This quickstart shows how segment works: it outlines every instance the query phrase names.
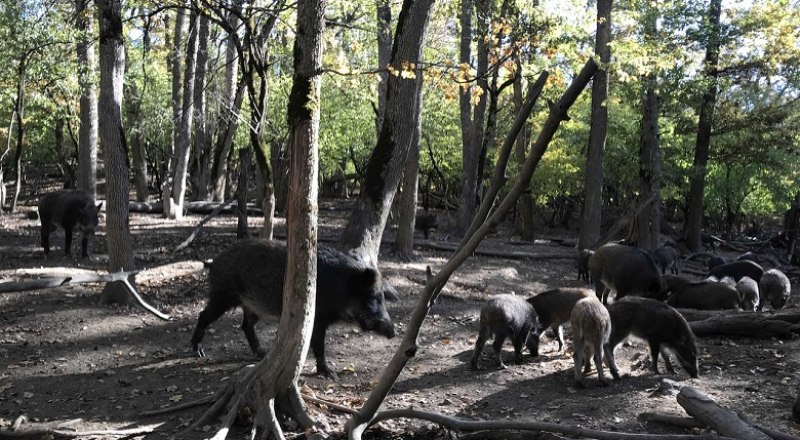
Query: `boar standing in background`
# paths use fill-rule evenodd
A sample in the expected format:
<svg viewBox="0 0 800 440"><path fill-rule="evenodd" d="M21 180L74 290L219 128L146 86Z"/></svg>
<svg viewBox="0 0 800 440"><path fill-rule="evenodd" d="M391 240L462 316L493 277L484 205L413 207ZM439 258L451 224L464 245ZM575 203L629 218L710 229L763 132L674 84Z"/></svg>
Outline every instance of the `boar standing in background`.
<svg viewBox="0 0 800 440"><path fill-rule="evenodd" d="M592 281L590 275L588 266L590 257L594 254L594 251L587 249L582 249L577 255L575 264L578 274L577 279L582 280L587 283L591 283Z"/></svg>
<svg viewBox="0 0 800 440"><path fill-rule="evenodd" d="M41 241L45 255L49 255L49 235L60 227L65 231L65 243L64 250L66 256L70 256L73 231L77 230L82 232L81 249L81 257L88 258L88 236L94 234L99 222L98 215L102 203L96 205L92 197L86 192L79 190L60 190L43 196L40 200L38 206L39 217L41 224Z"/></svg>
<svg viewBox="0 0 800 440"><path fill-rule="evenodd" d="M727 276L733 278L737 283L742 277L747 276L758 282L760 281L761 277L764 272L762 267L758 264L747 260L741 260L717 266L709 270L708 275L720 280Z"/></svg>
<svg viewBox="0 0 800 440"><path fill-rule="evenodd" d="M589 269L594 282L597 295L605 305L611 290L616 291L616 299L620 299L628 295L637 295L662 300L666 298L665 288L659 271L652 257L646 252L636 247L610 243L599 248L589 259Z"/></svg>

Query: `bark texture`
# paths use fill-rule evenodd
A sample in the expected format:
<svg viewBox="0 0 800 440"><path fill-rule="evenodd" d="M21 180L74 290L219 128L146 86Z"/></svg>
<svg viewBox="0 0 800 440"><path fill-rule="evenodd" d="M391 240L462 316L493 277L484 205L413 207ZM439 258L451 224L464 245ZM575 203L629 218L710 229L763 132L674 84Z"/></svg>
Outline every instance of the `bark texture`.
<svg viewBox="0 0 800 440"><path fill-rule="evenodd" d="M712 126L718 85L717 76L721 39L720 30L721 0L710 0L707 21L707 42L704 68L708 83L708 87L703 94L699 112L699 118L694 159L690 176L690 188L688 198L688 210L684 233L686 238L686 243L690 251L695 252L700 251L701 245L702 221L704 209L704 194Z"/></svg>
<svg viewBox="0 0 800 440"><path fill-rule="evenodd" d="M417 71L422 55L422 46L434 0L405 0L399 16L392 52L392 67L399 71L413 69L418 74L413 78L405 78L401 75L391 75L388 82L386 115L377 144L366 166L366 173L360 194L342 237L342 246L355 256L377 266L379 246L394 196L399 184L410 146L413 130L418 118L417 109L419 75Z"/></svg>
<svg viewBox="0 0 800 440"><path fill-rule="evenodd" d="M376 7L378 29L377 32L378 57L378 73L380 80L378 87L378 103L376 119L376 126L377 136L379 136L382 127L386 105L386 95L388 84L389 73L387 67L391 61L392 45L391 18L391 5L389 0L377 0L377 9Z"/></svg>
<svg viewBox="0 0 800 440"><path fill-rule="evenodd" d="M175 138L175 144L174 171L171 175L172 184L171 197L164 200L165 217L179 220L183 215L183 205L185 196L189 159L191 151L191 143L194 112L194 93L199 35L198 16L197 11L193 9L190 15L190 30L186 48L185 67L183 82L183 94L180 119Z"/></svg>
<svg viewBox="0 0 800 440"><path fill-rule="evenodd" d="M659 125L659 98L657 94L658 73L654 71L647 74L644 79L644 90L642 102L641 138L640 142L639 197L643 200L652 196L656 199L644 209L639 217L638 226L638 246L650 252L660 246L660 226L661 222L660 197L661 163ZM657 38L657 22L658 16L655 8L649 7L644 24L645 39L651 41Z"/></svg>
<svg viewBox="0 0 800 440"><path fill-rule="evenodd" d="M99 16L100 42L99 59L100 63L99 130L100 141L103 147L107 174L106 219L106 238L109 257L109 272L130 271L134 269L134 262L132 244L129 232L129 216L128 205L129 183L125 141L121 117L125 55L122 33L121 0L97 0ZM106 286L103 301L126 302L132 300L124 286L116 282ZM117 287L112 286L117 283Z"/></svg>
<svg viewBox="0 0 800 440"><path fill-rule="evenodd" d="M92 0L75 0L76 10L76 27L80 34L77 47L78 67L78 80L81 91L80 102L80 123L78 139L78 177L77 187L91 195L96 200L98 123L98 108L96 84L95 55L91 22L92 12Z"/></svg>
<svg viewBox="0 0 800 440"><path fill-rule="evenodd" d="M581 227L579 238L579 249L588 248L600 239L601 233L602 207L603 198L602 193L604 176L603 171L603 164L607 133L608 119L607 101L608 97L608 64L610 60L611 20L612 0L597 0L597 25L595 47L595 54L599 59L601 65L593 80L592 86L590 134L587 155L584 189L585 193Z"/></svg>

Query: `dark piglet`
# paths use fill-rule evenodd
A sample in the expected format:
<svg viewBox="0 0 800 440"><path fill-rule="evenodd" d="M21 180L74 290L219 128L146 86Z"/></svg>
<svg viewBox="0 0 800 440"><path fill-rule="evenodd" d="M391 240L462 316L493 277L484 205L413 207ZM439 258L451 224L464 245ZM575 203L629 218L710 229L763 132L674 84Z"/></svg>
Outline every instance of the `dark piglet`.
<svg viewBox="0 0 800 440"><path fill-rule="evenodd" d="M82 258L88 258L88 236L93 235L98 225L98 214L102 204L97 204L89 194L80 190L61 190L41 196L38 206L39 217L41 224L41 241L45 255L50 255L49 239L50 233L56 231L59 226L65 231L65 255L69 256L71 253L72 235L75 230L82 232L81 249Z"/></svg>
<svg viewBox="0 0 800 440"><path fill-rule="evenodd" d="M423 232L425 238L428 239L429 237L430 230L434 229L438 229L438 222L437 218L433 213L425 212L416 215L415 220L415 229Z"/></svg>
<svg viewBox="0 0 800 440"><path fill-rule="evenodd" d="M694 378L698 377L698 366L696 341L689 325L678 311L666 304L647 298L627 297L608 306L612 327L609 343L605 347L605 353L612 376L616 379L620 378L613 353L616 346L631 334L648 342L651 354L651 369L658 375L657 357L663 348L668 348L674 352L684 369ZM667 356L662 353L665 363L669 372L675 372Z"/></svg>
<svg viewBox="0 0 800 440"><path fill-rule="evenodd" d="M674 246L661 246L653 251L651 254L657 266L660 270L662 274L666 274L669 268L671 274L679 274L677 263L680 253Z"/></svg>
<svg viewBox="0 0 800 440"><path fill-rule="evenodd" d="M596 297L590 296L581 299L575 304L571 314L571 322L573 333L573 353L575 382L578 387L585 387L584 375L590 369L590 359L594 359L599 381L602 385L607 386L608 382L603 371L603 354L604 348L609 342L612 327L609 313L605 306Z"/></svg>
<svg viewBox="0 0 800 440"><path fill-rule="evenodd" d="M238 306L242 306L244 315L241 327L252 351L261 357L266 353L255 334L254 327L259 318L281 315L283 300L283 287L287 255L285 242L250 239L238 242L215 258L209 269L210 296L206 307L200 314L191 341L194 352L201 357L206 355L200 345L207 327L227 311ZM320 244L317 255L317 283L315 319L311 339L311 348L316 359L317 372L328 377L336 377L327 364L325 356L325 338L328 327L337 321L356 322L364 331L373 331L389 338L395 337L395 329L385 307L381 286L381 275L375 269L359 262L334 249Z"/></svg>
<svg viewBox="0 0 800 440"><path fill-rule="evenodd" d="M687 308L703 310L715 310L740 309L741 300L739 292L734 285L723 282L706 281L702 281L687 285L670 295L666 303L677 308Z"/></svg>
<svg viewBox="0 0 800 440"><path fill-rule="evenodd" d="M596 250L589 260L589 268L594 283L597 296L602 299L603 303L607 303L608 296L611 290L616 291L616 298L620 299L628 295L638 295L663 300L666 296L665 288L659 271L652 257L646 252L636 247L611 243L603 246Z"/></svg>
<svg viewBox="0 0 800 440"><path fill-rule="evenodd" d="M790 297L791 293L791 283L787 276L781 271L777 269L770 269L765 272L761 278L759 284L759 291L761 296L761 300L756 310L761 311L765 303L768 301L773 309L779 309L783 308Z"/></svg>
<svg viewBox="0 0 800 440"><path fill-rule="evenodd" d="M577 279L582 280L588 283L591 283L591 279L589 271L589 260L594 253L594 251L587 249L582 249L578 254L576 258L575 264L577 271Z"/></svg>
<svg viewBox="0 0 800 440"><path fill-rule="evenodd" d="M537 294L527 300L535 309L539 324L539 334L543 333L548 327L552 328L556 336L558 343L558 351L562 350L564 343L563 337L562 324L569 321L571 316L574 305L580 300L588 296L595 297L594 292L586 288L560 288Z"/></svg>
<svg viewBox="0 0 800 440"><path fill-rule="evenodd" d="M525 345L532 355L536 356L538 352L538 343L537 318L536 313L532 305L522 298L514 295L502 294L491 297L482 308L480 316L479 331L471 364L473 369L479 369L479 358L486 342L491 335L495 336L492 346L499 368L506 368L501 357L501 350L506 338L510 338L515 349L515 361L523 362L522 349Z"/></svg>
<svg viewBox="0 0 800 440"><path fill-rule="evenodd" d="M760 265L754 262L746 260L741 260L717 266L709 270L708 275L721 280L725 277L730 277L738 282L742 277L747 276L758 282L759 282L764 271Z"/></svg>

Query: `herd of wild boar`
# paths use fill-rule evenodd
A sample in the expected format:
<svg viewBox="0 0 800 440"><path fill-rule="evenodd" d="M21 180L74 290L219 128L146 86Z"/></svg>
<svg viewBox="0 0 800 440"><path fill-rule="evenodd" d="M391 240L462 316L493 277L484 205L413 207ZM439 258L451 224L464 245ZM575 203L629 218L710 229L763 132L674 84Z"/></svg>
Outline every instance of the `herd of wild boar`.
<svg viewBox="0 0 800 440"><path fill-rule="evenodd" d="M560 288L536 294L527 299L508 294L496 295L487 300L480 313L478 335L470 365L477 370L485 342L491 337L495 359L500 368L506 368L500 353L507 337L513 342L516 361L522 362L524 348L533 356L538 356L540 335L551 327L561 352L564 344L562 324L571 323L572 332L575 386L585 387L585 378L593 359L600 384L609 384L603 371L603 357L614 380L620 379L613 350L630 335L646 341L650 349L652 370L657 373L659 353L669 372L674 372L667 350L672 352L689 375L698 378L697 345L690 326L676 308L688 308L709 310L738 309L761 311L767 302L773 309L783 308L792 292L789 279L778 269L764 270L749 253L730 263L717 256L710 260L707 277L701 281L693 281L678 274L679 251L673 246L663 246L650 253L631 245L609 243L594 251L581 250L576 258L578 278L594 285L594 291L586 288ZM207 327L229 310L239 306L243 309L242 329L253 353L262 357L265 353L253 328L259 318L280 315L283 303L283 284L287 257L286 244L277 241L252 239L237 242L209 263L209 299L197 322L190 342L196 356L206 356L201 344ZM316 310L311 342L318 373L332 378L336 376L327 363L325 356L325 337L329 325L341 321L357 323L362 330L375 332L388 338L395 337L395 328L386 310L380 271L326 245L318 247ZM97 228L99 207L87 193L76 190L63 190L42 196L39 205L42 246L49 253L49 234L60 226L66 232L65 253L69 256L73 230L83 232L81 256L88 257L87 237ZM425 214L419 219L425 235L438 226L433 215Z"/></svg>
<svg viewBox="0 0 800 440"><path fill-rule="evenodd" d="M497 295L487 301L480 314L480 329L472 361L473 368L479 368L478 361L488 336L494 335L493 349L499 367L505 367L500 356L501 348L506 337L511 337L514 344L516 359L522 360L521 348L525 345L533 356L538 356L538 339L546 329L552 327L560 352L564 343L561 325L569 321L572 327L575 385L585 387L584 377L593 358L601 385L609 384L603 372L603 356L614 379L620 378L613 350L630 335L646 341L650 349L652 370L658 374L658 358L660 353L668 371L674 372L667 350L671 351L690 376L699 377L696 340L689 325L677 309L682 308L709 310L740 309L760 312L767 303L774 309L781 309L790 297L791 289L789 279L778 269L763 270L751 253L744 254L736 261L728 262L718 256L710 260L707 277L701 281L693 281L678 274L679 251L673 246L663 246L650 253L631 245L609 243L594 251L581 250L576 259L578 278L594 284L595 290L583 288L560 288L536 294L526 300L512 295ZM615 294L612 304L607 304L612 290Z"/></svg>

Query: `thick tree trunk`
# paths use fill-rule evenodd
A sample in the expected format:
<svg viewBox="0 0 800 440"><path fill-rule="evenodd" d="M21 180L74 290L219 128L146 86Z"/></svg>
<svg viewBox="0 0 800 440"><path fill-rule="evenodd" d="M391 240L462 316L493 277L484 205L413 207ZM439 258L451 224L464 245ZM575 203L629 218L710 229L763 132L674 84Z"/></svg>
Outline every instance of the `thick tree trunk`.
<svg viewBox="0 0 800 440"><path fill-rule="evenodd" d="M80 105L80 118L78 154L78 176L77 188L87 192L96 200L97 163L98 111L97 93L95 82L95 56L91 22L92 12L91 8L92 0L75 0L76 10L76 26L80 35L77 47L78 67L78 79L81 90Z"/></svg>
<svg viewBox="0 0 800 440"><path fill-rule="evenodd" d="M208 199L208 182L210 170L211 144L210 140L209 125L207 119L206 82L208 58L209 30L209 19L204 15L200 15L199 20L198 43L194 95L195 114L194 129L194 147L192 155L195 159L195 166L192 178L194 191L192 199L197 201Z"/></svg>
<svg viewBox="0 0 800 440"><path fill-rule="evenodd" d="M100 64L99 129L100 140L104 148L107 177L106 216L106 239L109 257L109 272L130 271L134 269L134 259L130 232L128 204L129 184L126 148L121 116L125 59L124 45L122 34L121 0L97 0L99 14L100 44L99 56ZM115 282L107 285L103 293L103 302L132 302L123 283ZM130 280L131 285L135 285L132 276Z"/></svg>
<svg viewBox="0 0 800 440"><path fill-rule="evenodd" d="M380 243L394 196L398 187L411 142L413 131L418 119L417 92L419 77L405 78L401 75L391 75L388 82L386 112L383 126L375 148L368 162L361 192L342 236L342 247L351 250L353 255L377 266ZM399 71L410 64L416 70L422 58L422 46L434 0L405 0L399 17L393 46L392 67Z"/></svg>
<svg viewBox="0 0 800 440"><path fill-rule="evenodd" d="M182 61L184 57L183 42L183 32L185 17L185 12L184 8L177 8L176 11L174 31L172 37L172 45L168 63L171 72L172 82L171 98L172 106L172 126L173 130L169 149L166 153L163 163L163 169L161 175L164 176L161 189L165 210L171 206L170 200L173 187L172 181L174 172L175 162L175 155L179 128L182 118L182 111L181 76L183 72L182 67ZM166 210L165 216L168 214Z"/></svg>
<svg viewBox="0 0 800 440"><path fill-rule="evenodd" d="M266 438L267 430L276 438L285 438L275 415L275 398L292 402L293 417L306 421L308 417L301 405L297 385L309 347L315 314L317 233L318 159L317 143L320 111L319 107L324 16L325 1L313 0L299 0L297 4L297 36L294 49L295 70L287 113L291 144L289 207L287 218L287 266L283 297L283 310L272 349L254 369L251 401L256 407L254 435L261 430L260 438ZM225 438L228 426L219 430L215 438ZM228 419L231 424L239 408L231 409Z"/></svg>
<svg viewBox="0 0 800 440"><path fill-rule="evenodd" d="M519 234L522 240L534 241L533 206L533 200L530 187L518 199L516 208L517 216L515 223L516 234ZM531 131L530 123L526 122L516 141L515 148L515 156L517 163L517 172L519 173L524 165ZM522 80L522 74L516 78L514 85L514 98L515 112L519 113L523 105ZM518 71L521 71L521 66L518 60L517 65ZM528 94L532 93L532 89L529 83Z"/></svg>
<svg viewBox="0 0 800 440"><path fill-rule="evenodd" d="M134 126L131 145L132 161L134 172L134 184L137 202L143 202L147 201L148 195L148 185L146 141L143 131L142 96L137 88L135 82L130 82L126 93L128 97L130 120Z"/></svg>
<svg viewBox="0 0 800 440"><path fill-rule="evenodd" d="M211 179L212 193L211 200L216 201L224 201L226 195L228 158L238 124L238 117L244 97L244 83L240 81L237 86L238 67L238 53L235 43L236 35L229 35L226 42L225 79L221 97L222 101L219 121L216 125L220 128L214 153L213 170ZM236 14L230 13L228 19L230 29L238 29L239 19Z"/></svg>
<svg viewBox="0 0 800 440"><path fill-rule="evenodd" d="M172 186L171 197L164 200L165 217L175 219L182 219L188 172L188 166L191 149L191 145L194 110L194 93L199 34L198 23L198 12L192 8L189 25L190 30L186 48L186 54L185 69L183 81L183 93L181 115L176 138L174 163L175 162L174 172L171 176L172 180Z"/></svg>
<svg viewBox="0 0 800 440"><path fill-rule="evenodd" d="M399 213L397 218L398 224L393 250L403 261L411 261L413 254L416 209L418 198L418 188L420 145L421 117L418 117L416 125L413 130L411 143L403 174L401 192L398 203ZM422 102L422 73L419 73L417 93L417 107L416 114L421 116Z"/></svg>
<svg viewBox="0 0 800 440"><path fill-rule="evenodd" d="M459 101L462 148L462 166L460 203L474 203L474 179L467 179L467 175L473 175L472 169L477 167L477 161L472 159L473 155L472 124L472 86L459 87ZM472 25L472 14L473 0L461 0L459 19L460 27L459 61L461 65L469 66L471 62ZM457 227L462 233L466 231L472 219L472 214L460 208L458 212ZM462 78L465 82L468 78Z"/></svg>
<svg viewBox="0 0 800 440"><path fill-rule="evenodd" d="M391 16L391 5L389 0L377 0L377 9L376 7L377 19L378 73L380 80L378 87L378 103L376 119L376 136L379 136L383 123L386 105L386 96L389 75L387 67L391 61L392 45Z"/></svg>
<svg viewBox="0 0 800 440"><path fill-rule="evenodd" d="M482 92L477 103L472 110L472 118L469 125L469 144L462 145L462 166L461 189L456 234L463 235L471 224L479 202L479 183L481 179L479 172L480 157L484 138L484 123L487 104L488 86L487 75L489 50L486 38L489 34L489 28L491 17L491 5L489 0L476 0L477 24L477 51L476 86L481 88ZM471 93L466 94L467 104L471 106ZM462 111L462 131L465 126L464 121L465 116ZM465 44L462 30L462 45ZM467 13L462 6L462 14ZM465 20L462 16L462 27ZM471 37L466 44L470 44ZM462 100L461 105L465 105Z"/></svg>
<svg viewBox="0 0 800 440"><path fill-rule="evenodd" d="M717 92L717 71L721 41L720 28L721 0L710 0L709 4L706 53L704 66L705 75L708 79L708 87L703 94L699 112L699 118L694 159L690 175L690 188L688 196L688 210L684 233L688 249L693 252L699 251L701 247L702 222L704 209L704 197L706 170L709 153L714 111Z"/></svg>
<svg viewBox="0 0 800 440"><path fill-rule="evenodd" d="M643 200L654 195L655 200L643 210L639 217L638 246L651 252L660 245L660 225L661 221L660 196L661 162L659 132L659 105L657 91L658 72L654 71L647 74L644 79L644 93L642 103L642 117L641 128L639 177L640 185L639 197ZM658 15L656 9L649 6L646 16L644 26L645 40L652 41L657 38L657 23Z"/></svg>
<svg viewBox="0 0 800 440"><path fill-rule="evenodd" d="M240 164L239 165L238 181L236 190L237 208L237 238L245 238L249 236L248 227L248 212L247 207L250 167L252 152L250 148L243 148L238 151Z"/></svg>
<svg viewBox="0 0 800 440"><path fill-rule="evenodd" d="M23 55L19 62L17 72L17 88L14 106L14 113L17 119L16 144L16 148L14 158L16 176L14 196L10 207L11 213L16 212L16 208L22 185L23 169L22 163L23 145L25 130L24 121L25 91L27 60L27 56ZM9 131L8 135L10 138L11 134Z"/></svg>
<svg viewBox="0 0 800 440"><path fill-rule="evenodd" d="M608 64L610 60L611 23L612 0L597 0L597 25L595 47L595 54L599 57L601 65L593 80L592 86L590 134L587 155L584 189L585 193L581 228L578 245L580 249L588 248L601 238L603 171L604 154L606 143L608 120Z"/></svg>

